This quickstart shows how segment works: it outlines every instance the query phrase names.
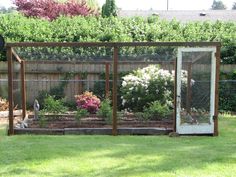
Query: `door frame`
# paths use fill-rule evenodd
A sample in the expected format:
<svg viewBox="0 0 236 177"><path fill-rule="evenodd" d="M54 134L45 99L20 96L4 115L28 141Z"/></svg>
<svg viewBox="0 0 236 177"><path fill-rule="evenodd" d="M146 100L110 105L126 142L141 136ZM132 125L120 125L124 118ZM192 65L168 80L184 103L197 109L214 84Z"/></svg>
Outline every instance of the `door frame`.
<svg viewBox="0 0 236 177"><path fill-rule="evenodd" d="M216 62L217 59L216 54L217 50L216 47L190 47L186 48L180 47L182 48L178 48L178 52L176 66L176 73L177 71L176 78L175 96L176 102L175 101L176 116L175 114L176 120L176 132L180 134L214 134L215 130L215 121L214 121L216 105L216 96L215 98L216 92L216 79L217 75L216 68L217 63ZM181 125L180 119L181 103L181 81L182 59L182 53L184 52L211 52L211 75L210 102L210 124L207 123L199 125L183 124Z"/></svg>

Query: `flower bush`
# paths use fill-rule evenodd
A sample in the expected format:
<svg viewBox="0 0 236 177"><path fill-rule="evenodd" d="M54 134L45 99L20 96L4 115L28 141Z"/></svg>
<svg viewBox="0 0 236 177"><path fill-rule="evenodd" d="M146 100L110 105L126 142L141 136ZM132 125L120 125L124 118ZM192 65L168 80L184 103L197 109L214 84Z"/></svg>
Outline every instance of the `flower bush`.
<svg viewBox="0 0 236 177"><path fill-rule="evenodd" d="M123 77L122 86L121 88L122 96L121 98L123 107L136 112L143 111L144 107L148 107L148 104L157 100L162 105L172 106L173 95L174 77L174 71L170 72L167 70L160 69L158 65L150 65L142 69L138 69L127 75ZM182 69L181 77L182 85L186 86L187 80L187 72Z"/></svg>
<svg viewBox="0 0 236 177"><path fill-rule="evenodd" d="M46 19L50 20L54 20L60 16L60 15L71 16L75 16L79 15L83 16L96 15L99 13L94 10L90 8L85 0L83 0L79 2L75 0L69 0L66 2L62 3L55 0L13 0L14 4L17 6L17 10L24 14L27 17L37 17Z"/></svg>
<svg viewBox="0 0 236 177"><path fill-rule="evenodd" d="M88 111L90 113L96 113L99 109L101 103L100 99L91 92L86 91L86 92L82 93L84 94L79 95L75 95L76 103L77 103L77 107L80 109L84 109Z"/></svg>

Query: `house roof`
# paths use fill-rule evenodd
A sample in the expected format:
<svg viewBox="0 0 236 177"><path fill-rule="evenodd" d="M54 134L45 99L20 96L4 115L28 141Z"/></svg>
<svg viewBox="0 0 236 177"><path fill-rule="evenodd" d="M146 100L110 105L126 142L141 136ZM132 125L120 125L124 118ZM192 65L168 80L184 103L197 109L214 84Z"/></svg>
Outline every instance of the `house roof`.
<svg viewBox="0 0 236 177"><path fill-rule="evenodd" d="M160 17L160 19L171 20L175 19L182 22L197 21L214 21L218 20L227 21L236 21L236 10L201 10L203 11L198 10L190 11L191 10L185 11L177 11L175 10L165 11L147 10L149 11L137 10L120 10L118 14L120 15L118 16L124 17L141 16L146 17L150 16L155 15Z"/></svg>

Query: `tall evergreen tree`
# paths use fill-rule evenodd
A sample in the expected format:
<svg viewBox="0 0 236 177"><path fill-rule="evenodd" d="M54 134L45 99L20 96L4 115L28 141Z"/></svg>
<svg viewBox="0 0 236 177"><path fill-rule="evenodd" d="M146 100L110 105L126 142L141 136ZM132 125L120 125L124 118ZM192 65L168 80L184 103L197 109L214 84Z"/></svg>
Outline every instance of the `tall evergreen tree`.
<svg viewBox="0 0 236 177"><path fill-rule="evenodd" d="M232 8L232 10L236 10L236 2L234 2Z"/></svg>
<svg viewBox="0 0 236 177"><path fill-rule="evenodd" d="M226 8L226 7L221 0L214 0L211 8L213 10L225 10Z"/></svg>
<svg viewBox="0 0 236 177"><path fill-rule="evenodd" d="M106 0L105 4L102 6L102 16L105 17L113 16L117 16L117 8L115 2L115 0Z"/></svg>

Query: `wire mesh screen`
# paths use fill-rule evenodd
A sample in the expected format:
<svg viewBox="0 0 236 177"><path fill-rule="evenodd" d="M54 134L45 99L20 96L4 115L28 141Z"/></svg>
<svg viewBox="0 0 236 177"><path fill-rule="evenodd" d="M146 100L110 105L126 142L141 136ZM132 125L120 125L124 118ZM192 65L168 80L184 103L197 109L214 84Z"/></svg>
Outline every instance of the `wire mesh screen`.
<svg viewBox="0 0 236 177"><path fill-rule="evenodd" d="M8 88L7 75L5 74L6 75L0 74L0 97L6 99L8 98Z"/></svg>
<svg viewBox="0 0 236 177"><path fill-rule="evenodd" d="M20 63L14 60L13 61L13 96L14 108L17 109L22 109L22 103L21 86L21 74L20 70L21 68Z"/></svg>
<svg viewBox="0 0 236 177"><path fill-rule="evenodd" d="M109 73L111 73L113 52L111 48L107 47L89 47L85 48L81 47L31 47L26 48L17 48L15 49L17 53L21 58L26 60L27 81L28 99L31 103L38 96L38 92L43 90L49 92L53 93L56 97L62 97L66 94L67 99L73 99L74 95L83 93L85 90L89 91L93 91L99 94L100 97L104 97L105 93L105 89L101 90L97 89L98 88L105 87L105 74L106 64L109 64Z"/></svg>
<svg viewBox="0 0 236 177"><path fill-rule="evenodd" d="M99 61L110 60L112 55L113 55L113 51L111 47L26 47L28 48L20 47L15 48L15 49L18 55L22 58L28 60L38 60L69 61Z"/></svg>
<svg viewBox="0 0 236 177"><path fill-rule="evenodd" d="M118 127L172 127L173 120L174 80L174 62L176 58L176 47L148 47L121 47L119 50L119 59L118 70L119 74L118 93L118 107L119 111L118 118Z"/></svg>
<svg viewBox="0 0 236 177"><path fill-rule="evenodd" d="M48 62L44 62L36 64L36 62L27 62L26 67L28 69L36 66L35 70L31 74L27 74L27 81L26 79L27 87L27 96L29 104L32 104L35 98L38 98L43 95L48 94L54 95L56 99L64 98L68 101L74 101L74 96L80 94L81 94L85 91L90 91L92 92L101 98L104 98L105 94L105 81L106 63L95 63L77 62L73 63L69 62L59 63ZM109 73L111 72L110 69L112 66L112 64L108 62L109 68Z"/></svg>
<svg viewBox="0 0 236 177"><path fill-rule="evenodd" d="M101 112L98 116L99 109L106 98L111 95L113 56L113 48L109 47L33 47L23 48L19 47L14 49L20 57L26 61L26 82L27 106L29 110L33 111L35 100L39 102L41 113L44 114L40 116L51 122L44 125L48 128L63 128L86 127L92 127L111 126L112 116L111 118L112 106L110 102L108 106L109 117L105 123ZM61 123L55 123L61 118ZM54 118L54 122L52 120L51 116ZM31 126L40 126L35 124ZM62 123L62 122L67 120L67 122ZM53 114L57 116L48 115Z"/></svg>
<svg viewBox="0 0 236 177"><path fill-rule="evenodd" d="M196 124L203 123L210 123L210 111L211 95L212 79L211 81L212 75L211 77L212 69L212 52L204 52L183 52L182 58L181 84L181 122L184 123ZM187 77L184 80L183 77Z"/></svg>

